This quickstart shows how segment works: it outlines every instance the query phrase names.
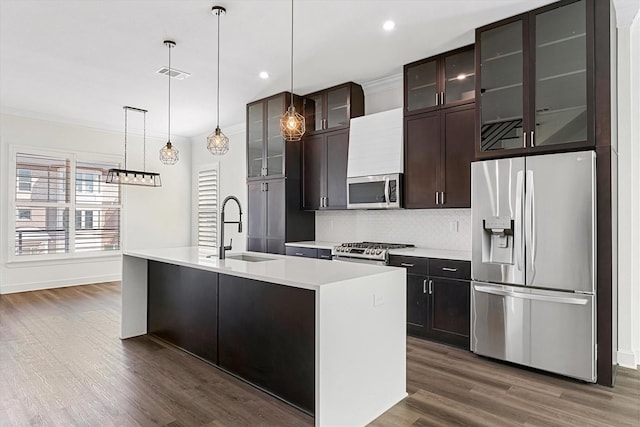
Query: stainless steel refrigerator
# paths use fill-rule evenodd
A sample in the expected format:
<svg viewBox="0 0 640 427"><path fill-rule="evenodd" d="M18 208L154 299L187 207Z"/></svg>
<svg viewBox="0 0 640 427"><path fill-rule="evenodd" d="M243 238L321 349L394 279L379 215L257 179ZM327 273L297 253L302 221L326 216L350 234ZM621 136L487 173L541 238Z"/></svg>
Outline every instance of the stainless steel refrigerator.
<svg viewBox="0 0 640 427"><path fill-rule="evenodd" d="M472 163L472 271L471 350L476 353L592 382L596 382L596 261L596 157L593 151L578 152L481 161Z"/></svg>

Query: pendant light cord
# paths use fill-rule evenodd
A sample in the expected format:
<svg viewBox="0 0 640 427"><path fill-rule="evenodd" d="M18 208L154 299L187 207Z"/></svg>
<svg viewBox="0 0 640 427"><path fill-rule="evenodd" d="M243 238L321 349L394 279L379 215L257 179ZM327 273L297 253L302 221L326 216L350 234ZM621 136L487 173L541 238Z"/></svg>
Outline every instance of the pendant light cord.
<svg viewBox="0 0 640 427"><path fill-rule="evenodd" d="M168 74L168 79L169 83L168 88L168 141L166 142L170 142L170 134L171 106L171 52L172 46L170 43L168 46L169 54L168 69L169 67Z"/></svg>
<svg viewBox="0 0 640 427"><path fill-rule="evenodd" d="M217 19L218 23L217 30L217 124L216 128L219 129L220 105L220 83L219 85L220 79L220 20L221 10L217 10Z"/></svg>
<svg viewBox="0 0 640 427"><path fill-rule="evenodd" d="M125 105L125 107L123 107L125 116L125 121L124 148L124 168L126 171L127 167L127 123L128 113L128 109Z"/></svg>
<svg viewBox="0 0 640 427"><path fill-rule="evenodd" d="M291 106L293 106L294 102L293 88L294 82L294 77L293 73L294 68L293 66L294 62L293 58L294 50L294 13L293 6L294 8L293 0L291 0Z"/></svg>
<svg viewBox="0 0 640 427"><path fill-rule="evenodd" d="M143 113L143 172L146 172L146 112L147 114L146 109Z"/></svg>

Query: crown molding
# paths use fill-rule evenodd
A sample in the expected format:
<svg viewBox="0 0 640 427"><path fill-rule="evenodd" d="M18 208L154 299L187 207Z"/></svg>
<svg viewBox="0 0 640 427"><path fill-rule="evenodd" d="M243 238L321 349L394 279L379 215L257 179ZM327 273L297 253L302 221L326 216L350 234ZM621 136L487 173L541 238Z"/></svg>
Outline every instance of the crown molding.
<svg viewBox="0 0 640 427"><path fill-rule="evenodd" d="M362 84L363 89L366 94L371 94L389 90L401 88L403 83L403 77L402 73L398 73L373 80Z"/></svg>

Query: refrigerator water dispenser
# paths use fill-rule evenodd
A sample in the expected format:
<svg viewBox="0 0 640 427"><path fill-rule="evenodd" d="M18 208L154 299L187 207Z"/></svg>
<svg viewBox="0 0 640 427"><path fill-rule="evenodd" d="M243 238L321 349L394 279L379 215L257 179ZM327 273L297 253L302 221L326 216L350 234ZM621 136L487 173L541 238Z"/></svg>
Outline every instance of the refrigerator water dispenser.
<svg viewBox="0 0 640 427"><path fill-rule="evenodd" d="M492 216L483 219L483 245L482 262L486 263L509 264L513 264L513 237L514 221L508 216Z"/></svg>

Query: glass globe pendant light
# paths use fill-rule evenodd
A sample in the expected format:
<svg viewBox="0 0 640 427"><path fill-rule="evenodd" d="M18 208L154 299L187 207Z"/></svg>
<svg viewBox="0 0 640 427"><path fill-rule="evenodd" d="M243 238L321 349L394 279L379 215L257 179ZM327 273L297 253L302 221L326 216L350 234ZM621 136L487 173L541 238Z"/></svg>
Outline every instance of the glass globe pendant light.
<svg viewBox="0 0 640 427"><path fill-rule="evenodd" d="M218 25L217 32L217 123L215 131L207 137L207 149L214 155L223 155L227 153L229 149L229 138L223 134L219 127L220 107L220 16L226 13L226 9L221 6L212 6L212 13L217 16Z"/></svg>
<svg viewBox="0 0 640 427"><path fill-rule="evenodd" d="M169 82L168 99L168 140L165 146L161 147L159 158L162 163L168 165L172 165L176 163L179 159L179 152L172 144L170 140L170 136L171 104L171 49L175 47L176 43L169 40L165 40L164 43L168 48L169 52L168 78Z"/></svg>
<svg viewBox="0 0 640 427"><path fill-rule="evenodd" d="M286 113L282 117L280 122L281 134L285 141L299 141L305 133L305 120L303 116L297 112L294 105L293 84L293 15L293 0L291 0L291 92L291 101Z"/></svg>

